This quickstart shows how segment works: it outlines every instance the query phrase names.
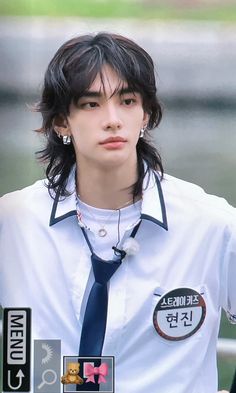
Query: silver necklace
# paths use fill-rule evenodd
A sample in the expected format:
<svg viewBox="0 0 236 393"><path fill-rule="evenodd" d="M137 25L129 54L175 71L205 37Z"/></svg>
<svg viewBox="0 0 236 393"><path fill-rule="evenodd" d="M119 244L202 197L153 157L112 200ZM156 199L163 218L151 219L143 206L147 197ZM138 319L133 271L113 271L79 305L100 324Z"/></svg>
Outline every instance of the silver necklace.
<svg viewBox="0 0 236 393"><path fill-rule="evenodd" d="M111 218L115 212L118 212L123 208L130 204L133 200L133 198L132 198L124 204L119 207L118 208L113 210L106 220L102 225L100 223L100 227L97 232L97 233L99 237L104 237L106 236L108 232L107 231L106 226ZM96 222L96 218L93 214L91 210L84 203L84 206L86 209L88 213L95 222ZM80 199L80 195L79 196L78 194L77 199L79 205L81 203ZM81 217L81 214L80 215Z"/></svg>

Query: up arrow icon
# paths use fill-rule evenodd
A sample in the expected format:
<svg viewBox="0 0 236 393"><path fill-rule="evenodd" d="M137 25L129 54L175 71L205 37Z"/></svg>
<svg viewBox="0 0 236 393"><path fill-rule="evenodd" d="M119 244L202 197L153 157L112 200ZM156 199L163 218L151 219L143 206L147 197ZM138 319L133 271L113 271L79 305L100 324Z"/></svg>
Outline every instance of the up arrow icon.
<svg viewBox="0 0 236 393"><path fill-rule="evenodd" d="M11 381L11 370L8 370L8 386L13 390L17 390L21 387L22 383L22 378L26 377L25 376L22 371L21 368L16 375L16 378L20 379L19 380L19 382L17 386L12 386Z"/></svg>

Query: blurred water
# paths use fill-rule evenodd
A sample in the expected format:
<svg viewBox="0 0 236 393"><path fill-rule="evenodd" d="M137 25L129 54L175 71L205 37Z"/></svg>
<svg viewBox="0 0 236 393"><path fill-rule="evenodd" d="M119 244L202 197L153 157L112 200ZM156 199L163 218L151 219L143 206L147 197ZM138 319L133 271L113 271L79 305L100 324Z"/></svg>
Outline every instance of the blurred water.
<svg viewBox="0 0 236 393"><path fill-rule="evenodd" d="M236 174L235 170L236 164L235 148L236 144L236 112L232 110L217 110L200 108L165 108L163 119L158 130L153 131L158 147L163 159L165 171L180 178L199 184L208 192L223 196L231 203L236 205ZM29 111L27 104L24 100L20 102L3 103L0 107L1 128L0 147L1 162L0 169L1 180L0 189L0 195L22 187L31 183L36 179L43 176L43 168L35 162L34 152L42 146L43 140L32 130L40 126L40 115Z"/></svg>
<svg viewBox="0 0 236 393"><path fill-rule="evenodd" d="M184 179L201 185L207 192L222 196L229 200L232 204L236 205L236 189L235 185L236 179L236 157L235 153L236 143L236 113L232 110L224 110L204 109L165 110L164 119L160 127L160 133L158 138L167 171L168 172Z"/></svg>

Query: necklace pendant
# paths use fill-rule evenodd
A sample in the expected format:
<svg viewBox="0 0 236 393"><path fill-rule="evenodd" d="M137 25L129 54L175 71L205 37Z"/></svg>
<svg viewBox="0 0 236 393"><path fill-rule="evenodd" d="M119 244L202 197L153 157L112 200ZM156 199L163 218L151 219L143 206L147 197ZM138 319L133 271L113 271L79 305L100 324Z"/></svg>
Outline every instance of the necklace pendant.
<svg viewBox="0 0 236 393"><path fill-rule="evenodd" d="M105 228L100 228L98 231L98 235L101 237L105 237L107 234L107 232Z"/></svg>

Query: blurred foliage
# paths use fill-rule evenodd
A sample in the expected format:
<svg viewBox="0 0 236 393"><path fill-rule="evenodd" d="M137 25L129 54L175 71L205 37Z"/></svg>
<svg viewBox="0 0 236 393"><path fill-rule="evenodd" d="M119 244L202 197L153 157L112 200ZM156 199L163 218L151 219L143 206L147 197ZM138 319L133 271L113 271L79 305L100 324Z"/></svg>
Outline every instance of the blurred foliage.
<svg viewBox="0 0 236 393"><path fill-rule="evenodd" d="M226 316L224 311L222 314L221 322L221 326L220 330L219 337L225 337L229 338L236 339L236 326L233 324L229 323L228 318L227 320ZM235 365L236 367L236 364Z"/></svg>
<svg viewBox="0 0 236 393"><path fill-rule="evenodd" d="M236 367L236 362L231 359L226 360L219 357L218 360L219 382L219 388L222 389L227 389L229 390L231 385ZM221 320L220 337L224 337L236 339L236 329L235 325L230 324L227 318L226 317L224 312L223 312Z"/></svg>
<svg viewBox="0 0 236 393"><path fill-rule="evenodd" d="M172 19L180 19L203 20L236 22L236 5L234 1L227 0L223 2L216 1L200 1L194 0L190 1L178 0L168 0L164 1L158 0L75 0L50 0L0 0L0 15L5 16L13 15L20 16L40 16L61 17L72 16L76 17L119 18L131 18L154 19L154 18L167 20Z"/></svg>
<svg viewBox="0 0 236 393"><path fill-rule="evenodd" d="M229 390L231 386L233 379L234 374L236 365L235 362L236 361L219 359L218 362L219 383L219 389L224 389Z"/></svg>

